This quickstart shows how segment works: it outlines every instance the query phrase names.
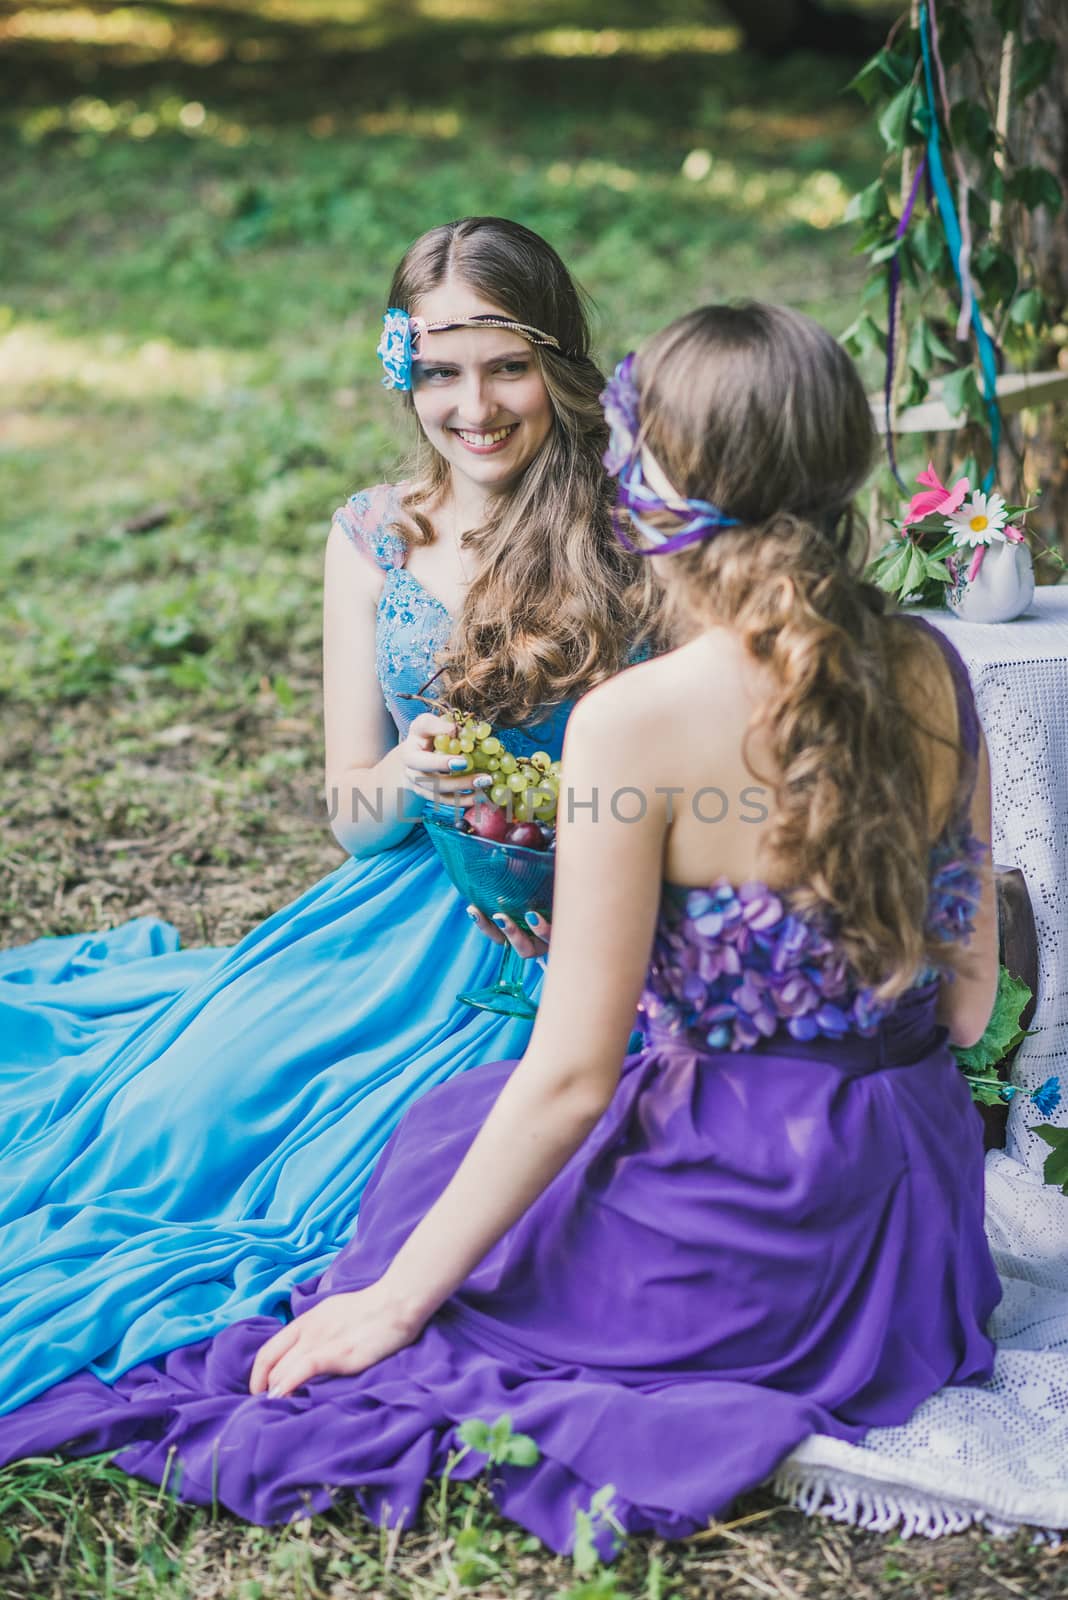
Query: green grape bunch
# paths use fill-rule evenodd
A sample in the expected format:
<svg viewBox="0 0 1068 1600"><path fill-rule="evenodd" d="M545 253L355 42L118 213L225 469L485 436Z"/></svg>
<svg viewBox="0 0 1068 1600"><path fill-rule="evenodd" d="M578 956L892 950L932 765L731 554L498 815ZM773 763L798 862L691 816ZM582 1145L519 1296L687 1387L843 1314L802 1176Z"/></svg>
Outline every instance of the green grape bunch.
<svg viewBox="0 0 1068 1600"><path fill-rule="evenodd" d="M440 734L434 738L434 749L455 758L465 758L467 768L454 770L474 774L473 786L480 791L480 798L462 820L463 829L496 842L519 844L528 848L547 849L553 845L560 787L561 763L542 750L520 758L508 751L488 721L444 705L437 710L455 724L455 735Z"/></svg>

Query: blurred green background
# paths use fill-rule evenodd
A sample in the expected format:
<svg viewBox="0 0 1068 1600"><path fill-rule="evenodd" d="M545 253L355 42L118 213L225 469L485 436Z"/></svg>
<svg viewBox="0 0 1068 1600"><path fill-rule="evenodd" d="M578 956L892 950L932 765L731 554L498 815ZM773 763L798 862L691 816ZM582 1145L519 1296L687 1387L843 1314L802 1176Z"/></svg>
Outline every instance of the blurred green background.
<svg viewBox="0 0 1068 1600"><path fill-rule="evenodd" d="M409 241L430 225L469 213L503 213L544 233L596 300L597 346L606 364L660 323L705 299L749 293L791 302L840 331L853 317L864 271L842 219L849 194L877 172L878 138L862 103L844 88L857 63L805 54L769 63L747 52L732 17L712 0L256 0L135 4L0 0L0 568L5 646L0 655L8 819L32 837L0 852L0 905L17 932L60 929L131 908L121 891L81 904L45 873L39 907L12 849L35 860L85 825L66 876L80 895L104 839L117 843L106 864L122 866L124 846L217 803L222 871L243 859L229 835L259 813L262 827L322 838L306 819L319 756L316 699L321 551L331 511L353 489L395 471L409 440L395 399L381 388L374 350L392 268ZM159 787L167 763L230 786L224 794ZM299 778L305 821L293 812Z"/></svg>

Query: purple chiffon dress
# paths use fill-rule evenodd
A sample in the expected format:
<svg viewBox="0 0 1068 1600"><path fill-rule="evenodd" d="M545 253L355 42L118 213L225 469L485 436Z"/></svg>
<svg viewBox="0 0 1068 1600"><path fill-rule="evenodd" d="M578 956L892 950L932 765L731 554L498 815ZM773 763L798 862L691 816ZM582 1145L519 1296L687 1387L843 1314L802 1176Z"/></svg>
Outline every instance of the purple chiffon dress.
<svg viewBox="0 0 1068 1600"><path fill-rule="evenodd" d="M888 1012L858 987L826 933L790 913L789 898L759 885L716 884L706 891L666 890L643 1006L645 1048L627 1058L611 1105L577 1154L408 1347L357 1377L318 1378L282 1401L247 1395L252 1358L278 1322L261 1316L127 1372L111 1386L79 1373L0 1420L0 1461L60 1448L72 1456L117 1449L117 1466L199 1503L217 1503L256 1523L282 1522L351 1494L371 1518L408 1523L417 1516L425 1478L442 1472L464 1419L509 1417L537 1442L538 1463L498 1469L493 1488L502 1510L559 1551L570 1547L576 1515L605 1484L614 1485L613 1512L625 1529L682 1537L720 1515L811 1432L859 1442L868 1428L901 1423L940 1386L983 1382L991 1373L994 1348L984 1329L1000 1290L984 1235L982 1127L935 1016L938 981L931 973ZM503 1061L444 1083L411 1106L366 1189L356 1237L322 1276L293 1293L293 1310L375 1281L455 1171L514 1065ZM966 936L975 899L977 847L967 831L965 795L932 860L930 923L947 937ZM964 748L974 754L978 731L963 669L955 660ZM480 1458L468 1455L454 1475L477 1472Z"/></svg>

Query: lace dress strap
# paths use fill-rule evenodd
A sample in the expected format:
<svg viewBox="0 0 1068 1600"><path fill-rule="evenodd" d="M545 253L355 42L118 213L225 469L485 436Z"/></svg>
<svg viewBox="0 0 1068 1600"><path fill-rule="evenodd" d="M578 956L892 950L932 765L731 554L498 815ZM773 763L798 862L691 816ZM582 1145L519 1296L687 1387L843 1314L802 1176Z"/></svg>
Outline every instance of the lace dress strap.
<svg viewBox="0 0 1068 1600"><path fill-rule="evenodd" d="M394 485L381 484L352 495L347 502L334 513L333 521L357 549L383 571L397 570L405 565L407 554L406 541L393 525L398 513L398 494Z"/></svg>

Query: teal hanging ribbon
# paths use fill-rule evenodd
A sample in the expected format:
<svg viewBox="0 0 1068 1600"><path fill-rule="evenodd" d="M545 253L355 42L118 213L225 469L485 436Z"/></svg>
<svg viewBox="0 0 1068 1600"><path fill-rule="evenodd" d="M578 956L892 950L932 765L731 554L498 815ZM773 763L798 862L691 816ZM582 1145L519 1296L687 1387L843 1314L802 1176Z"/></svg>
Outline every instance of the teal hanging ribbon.
<svg viewBox="0 0 1068 1600"><path fill-rule="evenodd" d="M951 191L942 160L936 101L933 82L928 7L926 2L919 11L920 36L926 86L929 128L927 140L928 167L955 273L963 293L964 286L961 269L962 235ZM997 398L997 365L995 348L984 324L977 300L973 298L971 316L977 343L991 438L992 462L981 487L988 492L994 484L1001 433L1001 416Z"/></svg>

